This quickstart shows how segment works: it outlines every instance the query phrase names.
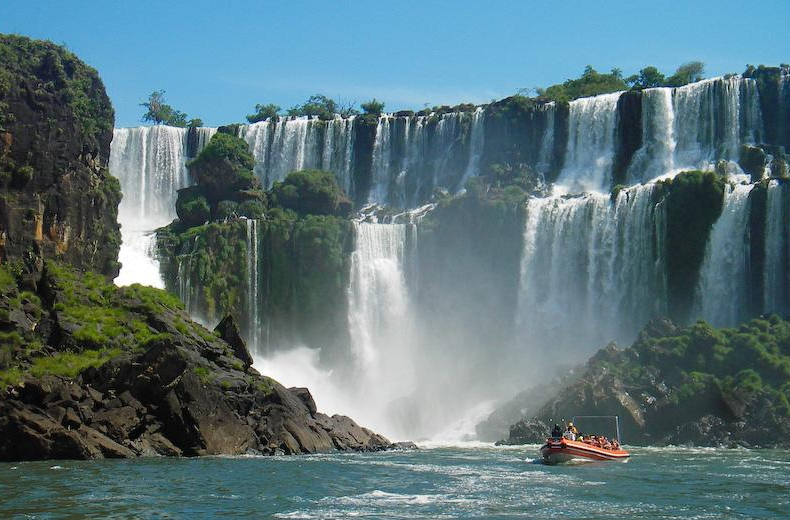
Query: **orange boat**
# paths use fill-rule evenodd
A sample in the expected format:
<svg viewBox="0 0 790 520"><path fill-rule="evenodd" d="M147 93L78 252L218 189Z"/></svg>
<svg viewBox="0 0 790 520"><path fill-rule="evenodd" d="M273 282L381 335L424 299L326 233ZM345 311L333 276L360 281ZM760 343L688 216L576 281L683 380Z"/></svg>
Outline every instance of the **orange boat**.
<svg viewBox="0 0 790 520"><path fill-rule="evenodd" d="M616 427L617 448L604 448L585 442L573 440L565 437L550 437L540 450L544 463L555 464L566 462L576 459L601 461L608 460L627 460L631 455L620 446L619 416L582 416L572 418L575 423L579 418L586 419L614 418Z"/></svg>
<svg viewBox="0 0 790 520"><path fill-rule="evenodd" d="M549 438L546 443L541 449L541 455L545 463L552 464L567 462L574 459L603 460L624 460L630 457L629 453L622 449L608 449L602 448L583 442L574 441L564 438Z"/></svg>

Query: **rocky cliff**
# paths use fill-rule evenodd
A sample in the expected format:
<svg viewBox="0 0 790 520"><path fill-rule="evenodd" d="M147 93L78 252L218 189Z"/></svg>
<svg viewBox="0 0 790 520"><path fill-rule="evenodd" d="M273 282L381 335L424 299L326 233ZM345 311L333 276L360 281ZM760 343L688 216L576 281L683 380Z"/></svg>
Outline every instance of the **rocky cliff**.
<svg viewBox="0 0 790 520"><path fill-rule="evenodd" d="M48 261L35 285L0 265L0 426L0 460L25 460L55 458L89 458L173 455L312 453L334 450L378 450L388 447L390 442L344 417L319 414L308 390L303 388L288 389L250 367L251 359L232 319L225 319L213 334L191 321L178 300L161 291L137 285L121 288L106 284L100 276L77 271Z"/></svg>
<svg viewBox="0 0 790 520"><path fill-rule="evenodd" d="M681 330L668 320L657 320L649 324L630 348L622 350L612 343L601 350L590 359L575 382L568 382L534 415L511 426L508 444L542 442L548 434L551 423L578 415L618 415L625 443L648 445L687 444L707 446L737 446L786 447L790 445L790 322L772 316L753 320L734 329L714 329L702 322ZM606 432L592 431L605 425L588 423L590 433L612 434L612 424ZM585 423L579 424L585 432Z"/></svg>
<svg viewBox="0 0 790 520"><path fill-rule="evenodd" d="M120 241L117 211L120 194L119 184L108 172L107 166L114 114L103 85L96 72L62 47L17 36L0 36L0 261L12 258L22 259L39 270L44 259L55 258L76 266L94 270L112 278L118 274L117 257Z"/></svg>

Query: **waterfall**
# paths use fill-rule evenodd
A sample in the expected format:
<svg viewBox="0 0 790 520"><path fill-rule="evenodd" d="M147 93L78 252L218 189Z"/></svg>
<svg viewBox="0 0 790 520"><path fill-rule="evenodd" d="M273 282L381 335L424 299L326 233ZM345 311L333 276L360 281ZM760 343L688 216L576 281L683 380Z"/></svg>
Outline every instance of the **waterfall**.
<svg viewBox="0 0 790 520"><path fill-rule="evenodd" d="M460 188L464 188L468 179L479 174L479 167L480 161L483 151L485 137L484 130L484 110L478 107L474 112L472 118L470 136L470 144L468 164L460 184Z"/></svg>
<svg viewBox="0 0 790 520"><path fill-rule="evenodd" d="M392 205L401 208L411 208L425 202L432 195L434 188L454 193L462 189L468 178L477 175L485 141L484 128L484 110L480 107L473 112L452 112L419 116L397 116L389 114L383 115L378 120L372 154L372 187L368 202Z"/></svg>
<svg viewBox="0 0 790 520"><path fill-rule="evenodd" d="M748 317L748 297L749 221L749 194L753 186L746 184L739 184L734 187L728 186L726 191L721 215L713 227L707 244L697 292L695 308L697 316L718 327L731 326L742 321Z"/></svg>
<svg viewBox="0 0 790 520"><path fill-rule="evenodd" d="M370 195L370 201L384 203L388 201L390 179L391 157L391 148L392 140L390 136L393 117L388 115L383 115L378 119L372 155L372 176L373 188ZM409 135L409 127L406 125L405 136L407 142Z"/></svg>
<svg viewBox="0 0 790 520"><path fill-rule="evenodd" d="M412 344L410 331L412 326L411 303L406 277L407 237L409 224L381 224L355 223L356 246L351 258L351 272L348 317L354 361L350 376L344 378L345 391L356 393L351 399L360 408L359 413L373 424L390 431L396 428L387 409L392 403L413 391L413 358L417 353Z"/></svg>
<svg viewBox="0 0 790 520"><path fill-rule="evenodd" d="M114 129L109 162L110 172L119 179L123 196L119 209L119 220L121 224L122 242L119 258L123 266L115 283L125 285L137 282L162 288L163 284L153 250L155 245L152 233L155 229L167 224L175 218L175 203L177 190L188 185L187 171L185 167L186 129L162 126Z"/></svg>
<svg viewBox="0 0 790 520"><path fill-rule="evenodd" d="M627 341L651 318L665 311L666 292L661 251L656 246L661 243L659 220L653 198L653 186L649 185L621 191L613 203L608 195L590 194L570 198L552 197L530 200L527 205L517 319L521 342L526 348L552 352L555 359L573 358L581 346L588 350L614 339ZM568 328L569 320L576 325Z"/></svg>
<svg viewBox="0 0 790 520"><path fill-rule="evenodd" d="M664 88L643 90L642 97L642 116L643 146L636 152L629 168L627 176L630 184L651 180L674 171L674 157L676 145L674 123L674 113L672 97L672 89Z"/></svg>
<svg viewBox="0 0 790 520"><path fill-rule="evenodd" d="M247 311L248 343L254 352L261 347L260 339L261 327L260 313L261 315L259 292L259 240L257 220L253 219L246 219L246 258L247 280Z"/></svg>
<svg viewBox="0 0 790 520"><path fill-rule="evenodd" d="M767 197L767 213L764 276L764 312L785 315L790 311L789 299L790 279L788 272L790 265L790 238L790 206L788 208L787 185L773 180L769 182Z"/></svg>
<svg viewBox="0 0 790 520"><path fill-rule="evenodd" d="M240 136L246 140L256 163L254 171L265 187L270 187L274 182L283 180L289 172L305 169L322 169L333 172L337 176L338 182L346 191L350 191L353 145L354 118L343 118L339 116L332 120L326 121L306 116L270 119L240 128Z"/></svg>
<svg viewBox="0 0 790 520"><path fill-rule="evenodd" d="M549 171L552 163L552 158L554 150L555 138L555 115L554 113L556 105L553 102L542 105L542 109L547 113L547 126L541 138L538 160L536 166L536 170L541 176L545 176Z"/></svg>
<svg viewBox="0 0 790 520"><path fill-rule="evenodd" d="M406 238L406 224L377 224L355 223L357 246L351 257L351 281L349 295L349 320L353 351L358 363L364 366L373 365L381 352L378 346L399 338L407 326L409 300L404 271L404 261Z"/></svg>
<svg viewBox="0 0 790 520"><path fill-rule="evenodd" d="M685 170L712 170L718 160L730 161L730 171L738 172L737 162L741 143L758 143L762 134L762 122L756 81L736 76L725 78L716 78L693 83L677 88L658 88L644 90L642 94L642 138L643 146L637 152L628 170L629 183L645 182Z"/></svg>
<svg viewBox="0 0 790 520"><path fill-rule="evenodd" d="M570 111L567 148L564 167L557 182L568 192L609 190L611 182L611 170L614 157L615 133L617 118L617 103L622 92L578 99L570 102Z"/></svg>

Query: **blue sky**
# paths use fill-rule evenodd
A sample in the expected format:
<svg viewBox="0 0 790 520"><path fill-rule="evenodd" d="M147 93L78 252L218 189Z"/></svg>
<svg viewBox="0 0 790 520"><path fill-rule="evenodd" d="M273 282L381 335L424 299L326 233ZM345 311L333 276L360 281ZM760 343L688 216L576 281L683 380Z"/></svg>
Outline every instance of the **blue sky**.
<svg viewBox="0 0 790 520"><path fill-rule="evenodd" d="M358 102L376 97L384 101L388 110L467 102L483 102L513 94L519 88L549 85L579 75L587 63L604 72L619 66L627 75L648 64L669 72L684 61L702 60L709 76L742 71L747 63L777 64L790 61L790 42L785 29L790 17L790 0L772 0L760 2L730 1L532 1L306 1L106 1L0 0L0 32L21 34L65 44L100 72L116 110L116 126L139 126L142 111L139 105L152 90L163 89L170 104L210 125L242 121L257 103L275 103L286 109L316 93Z"/></svg>

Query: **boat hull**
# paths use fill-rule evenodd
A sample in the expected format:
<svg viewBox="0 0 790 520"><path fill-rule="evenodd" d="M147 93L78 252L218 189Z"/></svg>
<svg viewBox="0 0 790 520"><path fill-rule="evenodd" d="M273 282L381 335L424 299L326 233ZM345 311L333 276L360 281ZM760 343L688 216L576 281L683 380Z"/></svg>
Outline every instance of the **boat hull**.
<svg viewBox="0 0 790 520"><path fill-rule="evenodd" d="M541 455L545 463L550 464L557 464L567 462L576 459L581 459L601 461L610 460L626 460L631 456L627 451L621 450L608 450L580 442L572 441L564 439L549 439L541 449Z"/></svg>

